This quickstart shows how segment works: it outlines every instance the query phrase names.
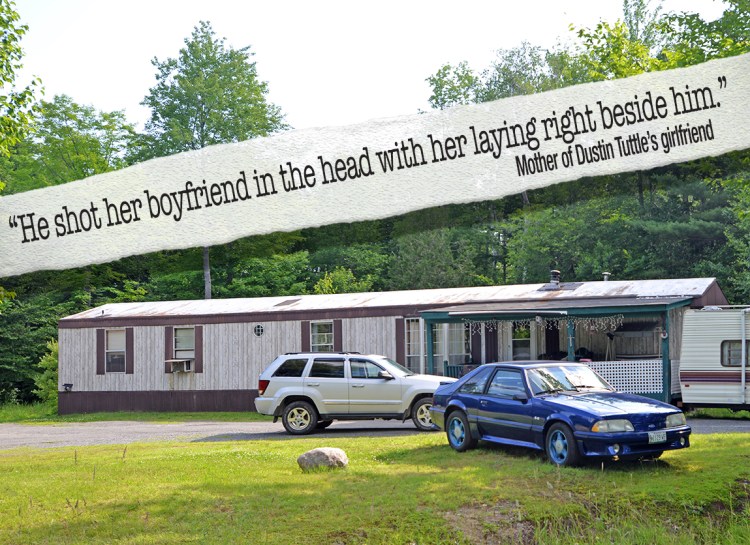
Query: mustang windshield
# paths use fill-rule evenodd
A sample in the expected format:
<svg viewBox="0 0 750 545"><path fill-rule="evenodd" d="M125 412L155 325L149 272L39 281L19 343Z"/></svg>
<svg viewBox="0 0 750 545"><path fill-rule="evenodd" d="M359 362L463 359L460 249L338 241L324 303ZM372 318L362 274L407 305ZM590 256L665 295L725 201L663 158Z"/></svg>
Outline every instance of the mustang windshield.
<svg viewBox="0 0 750 545"><path fill-rule="evenodd" d="M528 381L534 395L565 391L600 390L612 390L612 387L587 366L560 365L536 368L527 370Z"/></svg>

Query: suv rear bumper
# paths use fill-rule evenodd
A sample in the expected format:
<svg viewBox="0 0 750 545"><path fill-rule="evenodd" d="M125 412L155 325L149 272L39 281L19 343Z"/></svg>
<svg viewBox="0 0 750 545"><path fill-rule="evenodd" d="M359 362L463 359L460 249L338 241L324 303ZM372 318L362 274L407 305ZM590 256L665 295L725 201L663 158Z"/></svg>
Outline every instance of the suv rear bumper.
<svg viewBox="0 0 750 545"><path fill-rule="evenodd" d="M267 398L259 397L255 399L255 403L256 411L261 414L268 415L273 415L275 407L275 398Z"/></svg>

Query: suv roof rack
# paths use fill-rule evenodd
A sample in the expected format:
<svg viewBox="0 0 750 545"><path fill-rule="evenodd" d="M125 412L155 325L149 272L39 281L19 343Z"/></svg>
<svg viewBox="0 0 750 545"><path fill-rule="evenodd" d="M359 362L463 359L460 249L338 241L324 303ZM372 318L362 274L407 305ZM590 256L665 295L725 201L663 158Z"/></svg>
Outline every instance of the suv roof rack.
<svg viewBox="0 0 750 545"><path fill-rule="evenodd" d="M351 351L327 352L307 351L301 352L288 352L283 355L313 354L323 354L321 355L334 354L342 355L351 354L356 354L360 355L362 352Z"/></svg>

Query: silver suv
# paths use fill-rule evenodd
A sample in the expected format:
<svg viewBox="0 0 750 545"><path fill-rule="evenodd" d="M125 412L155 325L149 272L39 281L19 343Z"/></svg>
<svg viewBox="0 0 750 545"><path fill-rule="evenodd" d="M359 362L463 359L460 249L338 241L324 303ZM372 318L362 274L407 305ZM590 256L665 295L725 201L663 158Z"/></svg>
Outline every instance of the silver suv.
<svg viewBox="0 0 750 545"><path fill-rule="evenodd" d="M364 355L357 353L290 353L277 357L259 376L259 396L254 402L259 413L274 416L274 423L280 416L287 432L296 435L308 434L317 429L327 428L334 420L398 419L403 421L411 417L418 430L434 430L429 410L432 404L433 393L441 383L452 382L457 379L431 375L418 375L394 361L379 355Z"/></svg>

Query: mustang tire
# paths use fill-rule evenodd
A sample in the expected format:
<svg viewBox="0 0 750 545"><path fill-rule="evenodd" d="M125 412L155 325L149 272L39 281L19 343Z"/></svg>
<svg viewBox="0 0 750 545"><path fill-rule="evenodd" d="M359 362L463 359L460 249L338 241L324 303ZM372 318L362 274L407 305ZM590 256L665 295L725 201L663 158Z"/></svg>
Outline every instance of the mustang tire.
<svg viewBox="0 0 750 545"><path fill-rule="evenodd" d="M476 447L478 439L472 436L470 426L466 414L461 410L450 413L445 426L447 437L450 445L455 451L462 452Z"/></svg>
<svg viewBox="0 0 750 545"><path fill-rule="evenodd" d="M545 450L548 458L554 465L561 466L577 466L580 462L580 457L575 439L571 430L566 424L560 423L556 423L550 427L545 438Z"/></svg>

